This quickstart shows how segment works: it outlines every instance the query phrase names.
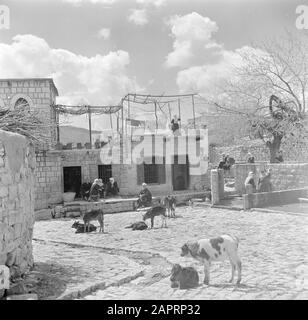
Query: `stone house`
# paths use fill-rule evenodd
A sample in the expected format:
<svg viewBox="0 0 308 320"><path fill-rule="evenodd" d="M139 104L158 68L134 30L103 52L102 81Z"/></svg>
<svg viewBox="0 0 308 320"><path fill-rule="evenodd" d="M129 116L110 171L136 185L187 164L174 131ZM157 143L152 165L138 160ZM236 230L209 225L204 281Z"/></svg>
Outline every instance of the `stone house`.
<svg viewBox="0 0 308 320"><path fill-rule="evenodd" d="M208 158L208 143L207 130L195 134L178 137L161 135L147 135L136 137L135 141L131 141L131 137L127 134L122 142L113 148L113 153L119 161L108 161L108 157L104 150L94 148L57 150L57 143L62 140L59 134L59 117L53 106L56 102L58 91L52 79L34 78L36 79L0 79L0 108L16 108L22 103L37 113L41 120L45 121L48 138L47 144L36 146L36 170L35 209L44 209L50 204L62 203L62 192L74 191L79 195L80 185L84 182L92 182L96 178L101 178L106 182L112 175L119 184L121 196L134 196L139 192L142 182L147 182L154 195L162 195L181 190L201 191L210 186L207 170ZM141 146L142 144L145 152L141 151L141 156L137 157L138 163L126 161L133 156L126 153ZM193 157L200 160L198 165ZM190 146L195 147L195 150L190 150ZM146 153L151 149L153 153ZM169 152L173 148L174 152Z"/></svg>

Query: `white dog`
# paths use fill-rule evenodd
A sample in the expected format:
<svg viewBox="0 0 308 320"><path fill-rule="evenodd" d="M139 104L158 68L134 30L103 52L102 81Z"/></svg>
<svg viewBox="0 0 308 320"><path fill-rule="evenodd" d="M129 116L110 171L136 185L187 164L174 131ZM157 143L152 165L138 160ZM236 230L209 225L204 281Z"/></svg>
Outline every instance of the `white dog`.
<svg viewBox="0 0 308 320"><path fill-rule="evenodd" d="M241 280L241 261L238 255L239 238L228 235L223 235L217 238L207 239L202 239L198 241L194 242L188 242L183 245L181 249L182 250L181 255L182 257L187 256L196 259L204 264L204 271L205 275L204 282L205 284L209 284L210 276L209 269L212 261L222 261L229 258L231 264L232 270L232 274L230 282L233 282L235 270L236 268L238 273L238 277L237 284L239 284Z"/></svg>

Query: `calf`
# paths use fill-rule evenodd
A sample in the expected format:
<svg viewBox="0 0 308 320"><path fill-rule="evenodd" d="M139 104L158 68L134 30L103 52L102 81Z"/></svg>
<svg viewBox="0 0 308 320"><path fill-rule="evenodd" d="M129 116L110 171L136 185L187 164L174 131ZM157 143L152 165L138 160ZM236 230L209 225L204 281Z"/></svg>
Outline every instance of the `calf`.
<svg viewBox="0 0 308 320"><path fill-rule="evenodd" d="M148 228L147 224L143 221L139 221L139 222L132 223L132 224L124 228L132 228L133 232L135 230L144 230Z"/></svg>
<svg viewBox="0 0 308 320"><path fill-rule="evenodd" d="M207 239L203 239L193 242L188 242L183 245L181 249L182 250L181 255L182 257L186 256L191 257L203 263L205 276L204 281L205 284L209 284L210 276L209 268L212 261L222 261L228 258L231 264L232 272L230 282L233 282L235 270L236 268L238 273L238 277L237 284L239 284L241 280L241 261L238 255L239 238L228 235L223 235L217 238Z"/></svg>
<svg viewBox="0 0 308 320"><path fill-rule="evenodd" d="M102 209L95 209L85 213L83 216L84 226L84 232L86 232L87 228L89 231L89 226L91 221L98 221L100 225L100 229L99 230L100 232L104 232L104 217Z"/></svg>
<svg viewBox="0 0 308 320"><path fill-rule="evenodd" d="M174 264L172 269L170 279L172 288L178 287L181 289L185 289L194 288L198 286L199 284L199 276L197 271L192 267L182 267L178 264Z"/></svg>
<svg viewBox="0 0 308 320"><path fill-rule="evenodd" d="M75 221L71 227L76 229L76 232L74 233L84 233L84 224L80 223L79 221ZM97 227L92 224L90 224L89 227L89 232L91 232L96 231Z"/></svg>
<svg viewBox="0 0 308 320"><path fill-rule="evenodd" d="M169 195L163 199L163 204L166 208L168 213L167 216L175 218L175 216L176 200L174 196L172 196Z"/></svg>
<svg viewBox="0 0 308 320"><path fill-rule="evenodd" d="M163 226L167 227L166 220L166 209L164 206L158 205L160 206L155 206L149 209L143 216L143 221L148 220L146 219L151 219L151 228L153 228L154 224L154 220L155 216L160 216L162 219L162 228Z"/></svg>

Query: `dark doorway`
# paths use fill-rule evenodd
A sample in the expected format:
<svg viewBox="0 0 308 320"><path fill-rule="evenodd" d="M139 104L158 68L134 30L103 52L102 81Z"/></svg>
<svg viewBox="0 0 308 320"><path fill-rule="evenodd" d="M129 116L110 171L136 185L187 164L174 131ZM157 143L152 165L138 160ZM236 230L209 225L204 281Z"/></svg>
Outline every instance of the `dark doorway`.
<svg viewBox="0 0 308 320"><path fill-rule="evenodd" d="M174 155L174 163L172 166L172 174L173 190L184 190L188 189L189 183L189 168L188 155L184 156L185 155L181 156L181 161L179 161L179 157L177 154L175 157ZM182 160L186 159L185 160L185 161Z"/></svg>
<svg viewBox="0 0 308 320"><path fill-rule="evenodd" d="M110 177L112 177L112 165L98 165L98 175L99 179L103 179L102 180L105 185L109 180Z"/></svg>
<svg viewBox="0 0 308 320"><path fill-rule="evenodd" d="M81 177L81 167L79 166L75 166L73 167L65 167L63 168L64 182L64 192L76 192L76 197L80 197Z"/></svg>

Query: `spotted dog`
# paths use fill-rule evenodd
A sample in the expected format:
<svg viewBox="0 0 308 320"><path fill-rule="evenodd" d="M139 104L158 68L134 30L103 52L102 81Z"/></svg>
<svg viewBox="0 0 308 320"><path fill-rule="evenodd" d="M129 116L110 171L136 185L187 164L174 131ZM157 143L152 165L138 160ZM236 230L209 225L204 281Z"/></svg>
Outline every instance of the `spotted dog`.
<svg viewBox="0 0 308 320"><path fill-rule="evenodd" d="M232 275L230 281L232 284L234 277L235 269L237 269L238 275L237 284L239 284L241 280L241 261L238 255L238 251L239 239L230 235L223 235L216 238L207 239L203 239L193 242L188 242L183 245L181 249L182 250L181 255L183 257L191 257L203 263L205 276L204 281L205 284L209 284L210 276L209 270L212 261L221 261L229 259L232 269Z"/></svg>

